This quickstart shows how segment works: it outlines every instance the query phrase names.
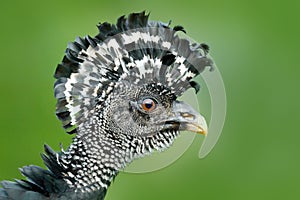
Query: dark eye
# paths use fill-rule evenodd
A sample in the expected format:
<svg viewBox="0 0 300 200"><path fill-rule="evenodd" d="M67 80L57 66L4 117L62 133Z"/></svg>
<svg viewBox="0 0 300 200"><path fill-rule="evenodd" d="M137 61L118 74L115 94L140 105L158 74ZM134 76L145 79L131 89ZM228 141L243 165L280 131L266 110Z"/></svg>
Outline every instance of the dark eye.
<svg viewBox="0 0 300 200"><path fill-rule="evenodd" d="M149 98L147 98L143 100L141 106L143 110L149 112L153 111L156 107L156 103L153 99Z"/></svg>

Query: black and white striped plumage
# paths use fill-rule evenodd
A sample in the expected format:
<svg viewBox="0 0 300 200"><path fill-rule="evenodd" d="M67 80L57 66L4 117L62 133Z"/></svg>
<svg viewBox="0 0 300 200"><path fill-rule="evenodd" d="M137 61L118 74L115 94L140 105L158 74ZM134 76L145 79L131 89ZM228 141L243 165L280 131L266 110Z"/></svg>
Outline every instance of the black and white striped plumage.
<svg viewBox="0 0 300 200"><path fill-rule="evenodd" d="M155 150L164 150L171 145L181 130L189 130L197 132L204 132L207 128L200 115L185 103L176 100L183 92L192 87L198 92L200 86L192 79L207 67L213 68L213 61L207 57L208 51L208 45L193 43L186 39L182 39L177 35L178 31L184 31L181 26L170 27L169 24L153 21L148 21L148 15L143 12L130 14L127 18L123 16L119 18L116 24L103 23L98 26L99 32L94 38L87 36L83 38L78 37L74 42L69 44L62 62L57 68L55 74L56 81L54 88L57 101L56 113L68 133L75 134L73 141L69 148L58 153L54 152L49 146L45 146L45 153L42 157L48 170L35 166L22 167L21 172L28 180L16 180L16 182L3 181L0 191L0 200L9 199L99 199L104 199L108 187L118 172L134 159L150 153Z"/></svg>

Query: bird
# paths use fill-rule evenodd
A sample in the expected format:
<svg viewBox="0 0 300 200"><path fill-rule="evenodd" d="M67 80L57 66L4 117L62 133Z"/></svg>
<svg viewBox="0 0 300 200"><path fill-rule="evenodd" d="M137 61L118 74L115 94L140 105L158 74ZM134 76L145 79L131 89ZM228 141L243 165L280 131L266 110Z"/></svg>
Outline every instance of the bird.
<svg viewBox="0 0 300 200"><path fill-rule="evenodd" d="M70 146L65 150L61 145L61 150L57 153L49 145L44 145L44 152L41 156L46 168L30 165L20 168L20 172L25 177L23 180L1 181L0 200L103 200L109 187L120 171L136 159L149 155L157 151L162 151L169 148L182 131L190 131L202 134L207 134L207 125L204 117L188 104L177 99L188 89L194 89L196 94L200 89L200 84L194 79L207 68L210 71L214 69L214 61L209 55L209 46L204 43L198 43L180 35L186 35L185 29L179 25L171 27L171 22L149 21L149 13L142 11L119 17L114 25L106 22L97 24L98 32L96 36L77 37L74 42L69 43L62 60L55 71L54 95L57 101L56 108L56 114L66 132L73 136Z"/></svg>

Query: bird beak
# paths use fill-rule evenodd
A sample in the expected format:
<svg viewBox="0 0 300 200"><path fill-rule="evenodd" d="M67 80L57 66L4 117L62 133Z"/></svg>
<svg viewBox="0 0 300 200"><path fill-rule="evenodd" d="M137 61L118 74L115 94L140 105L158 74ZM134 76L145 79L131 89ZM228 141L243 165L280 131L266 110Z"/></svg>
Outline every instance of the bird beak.
<svg viewBox="0 0 300 200"><path fill-rule="evenodd" d="M183 102L179 101L174 101L173 106L173 112L175 116L172 119L180 124L179 126L179 130L190 131L198 133L205 135L207 135L208 129L207 124L205 118L196 111L189 105Z"/></svg>

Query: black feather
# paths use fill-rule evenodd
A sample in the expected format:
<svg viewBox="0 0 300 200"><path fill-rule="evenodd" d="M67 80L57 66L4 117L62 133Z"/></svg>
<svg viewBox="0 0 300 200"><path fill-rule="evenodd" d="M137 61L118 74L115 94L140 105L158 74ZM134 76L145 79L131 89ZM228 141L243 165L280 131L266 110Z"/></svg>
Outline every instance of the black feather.
<svg viewBox="0 0 300 200"><path fill-rule="evenodd" d="M198 93L201 87L200 84L194 81L191 81L189 82L191 86L192 87L195 89L196 95Z"/></svg>
<svg viewBox="0 0 300 200"><path fill-rule="evenodd" d="M187 32L183 29L185 28L179 25L178 25L173 28L175 32L176 31L181 31L185 33Z"/></svg>

